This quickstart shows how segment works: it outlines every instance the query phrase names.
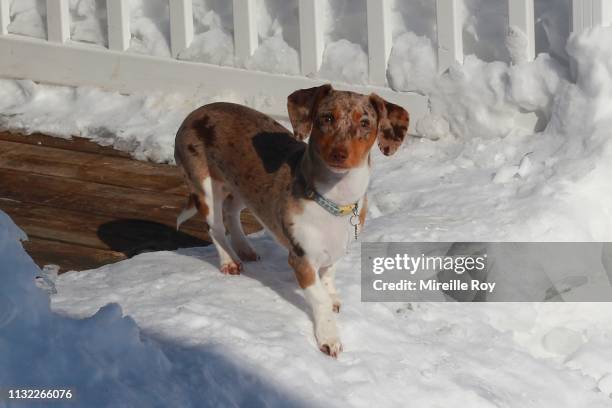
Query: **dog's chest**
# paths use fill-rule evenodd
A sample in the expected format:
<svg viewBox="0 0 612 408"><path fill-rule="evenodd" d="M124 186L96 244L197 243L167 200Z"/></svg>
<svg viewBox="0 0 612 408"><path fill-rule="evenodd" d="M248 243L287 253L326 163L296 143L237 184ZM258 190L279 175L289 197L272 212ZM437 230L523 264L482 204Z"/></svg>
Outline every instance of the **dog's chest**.
<svg viewBox="0 0 612 408"><path fill-rule="evenodd" d="M316 203L312 201L306 201L303 208L303 212L293 217L293 236L296 242L303 248L305 253L311 262L319 267L329 266L336 262L346 253L348 245L354 234L354 228L350 225L350 216L336 216L331 214Z"/></svg>

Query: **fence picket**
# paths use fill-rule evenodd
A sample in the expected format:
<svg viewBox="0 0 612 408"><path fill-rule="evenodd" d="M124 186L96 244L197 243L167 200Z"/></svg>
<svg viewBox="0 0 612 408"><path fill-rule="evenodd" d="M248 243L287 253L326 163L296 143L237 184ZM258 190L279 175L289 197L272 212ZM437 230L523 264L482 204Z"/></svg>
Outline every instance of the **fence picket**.
<svg viewBox="0 0 612 408"><path fill-rule="evenodd" d="M609 26L612 25L612 2L608 1L602 1L601 4L601 25L605 26Z"/></svg>
<svg viewBox="0 0 612 408"><path fill-rule="evenodd" d="M108 41L109 49L119 51L124 51L128 49L130 45L131 36L130 27L130 20L129 5L127 0L106 0L108 23Z"/></svg>
<svg viewBox="0 0 612 408"><path fill-rule="evenodd" d="M370 83L376 85L385 86L387 81L387 64L391 52L392 42L392 37L390 20L391 8L390 0L367 0L367 18L368 40L369 74Z"/></svg>
<svg viewBox="0 0 612 408"><path fill-rule="evenodd" d="M324 38L323 17L322 0L299 0L299 21L300 43L301 66L302 74L306 76L311 76L319 71L322 61L324 49Z"/></svg>
<svg viewBox="0 0 612 408"><path fill-rule="evenodd" d="M535 32L534 9L534 0L508 0L508 4L509 26L518 28L526 37L526 46L525 53L526 61L533 61L535 57Z"/></svg>
<svg viewBox="0 0 612 408"><path fill-rule="evenodd" d="M612 24L612 5L609 0L572 0L572 32L581 32L588 28L596 26L606 26Z"/></svg>
<svg viewBox="0 0 612 408"><path fill-rule="evenodd" d="M436 0L437 33L438 39L438 70L440 73L445 71L455 62L463 63L463 47L462 26L460 0Z"/></svg>
<svg viewBox="0 0 612 408"><path fill-rule="evenodd" d="M69 0L46 0L47 14L47 39L52 42L65 43L70 37L70 23L69 4Z"/></svg>
<svg viewBox="0 0 612 408"><path fill-rule="evenodd" d="M10 23L10 17L9 0L0 0L0 35L8 34L8 26Z"/></svg>
<svg viewBox="0 0 612 408"><path fill-rule="evenodd" d="M247 59L253 55L258 46L258 33L256 21L256 0L233 0L233 13L234 33L235 55L240 65L243 64Z"/></svg>
<svg viewBox="0 0 612 408"><path fill-rule="evenodd" d="M194 32L193 23L192 0L170 0L169 4L170 8L171 47L173 57L177 57L180 52L188 48L193 40Z"/></svg>

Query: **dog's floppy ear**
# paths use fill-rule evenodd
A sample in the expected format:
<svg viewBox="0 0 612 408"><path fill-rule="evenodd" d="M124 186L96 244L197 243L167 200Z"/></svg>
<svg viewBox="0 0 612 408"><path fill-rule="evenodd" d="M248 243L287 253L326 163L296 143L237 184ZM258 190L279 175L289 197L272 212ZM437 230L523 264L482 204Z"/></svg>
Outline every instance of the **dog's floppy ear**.
<svg viewBox="0 0 612 408"><path fill-rule="evenodd" d="M294 92L288 97L287 106L289 116L294 132L295 137L300 140L306 139L309 135L312 129L314 116L314 112L320 100L325 96L330 93L333 89L329 83L318 87L303 89Z"/></svg>
<svg viewBox="0 0 612 408"><path fill-rule="evenodd" d="M378 95L371 93L370 100L377 112L378 116L378 146L384 155L389 156L396 152L404 140L409 126L409 113L402 107L386 101Z"/></svg>

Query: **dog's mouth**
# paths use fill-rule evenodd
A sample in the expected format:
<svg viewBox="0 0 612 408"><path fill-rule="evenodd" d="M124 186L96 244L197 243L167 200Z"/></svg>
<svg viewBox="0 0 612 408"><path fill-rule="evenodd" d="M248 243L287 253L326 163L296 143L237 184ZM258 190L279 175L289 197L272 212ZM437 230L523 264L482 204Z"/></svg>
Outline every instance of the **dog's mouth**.
<svg viewBox="0 0 612 408"><path fill-rule="evenodd" d="M333 172L339 173L343 173L348 171L352 168L344 164L338 163L328 163L330 162L326 163L328 168Z"/></svg>

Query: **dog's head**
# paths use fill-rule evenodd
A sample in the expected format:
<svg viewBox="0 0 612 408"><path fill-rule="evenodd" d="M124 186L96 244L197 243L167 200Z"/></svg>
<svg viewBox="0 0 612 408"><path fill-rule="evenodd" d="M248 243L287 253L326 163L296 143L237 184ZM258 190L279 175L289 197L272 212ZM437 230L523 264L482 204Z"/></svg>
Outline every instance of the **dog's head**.
<svg viewBox="0 0 612 408"><path fill-rule="evenodd" d="M376 94L364 95L351 92L335 90L328 84L318 87L299 90L288 96L288 111L296 139L304 140L310 135L310 143L321 158L331 169L341 171L361 166L368 157L373 144L376 140L380 149L387 156L394 154L402 143L406 135L409 123L409 113L401 107L386 101Z"/></svg>

